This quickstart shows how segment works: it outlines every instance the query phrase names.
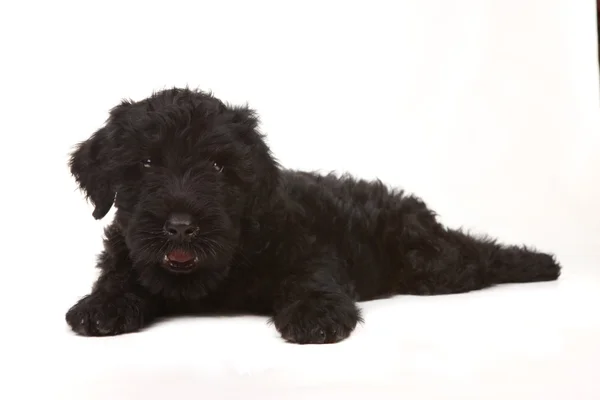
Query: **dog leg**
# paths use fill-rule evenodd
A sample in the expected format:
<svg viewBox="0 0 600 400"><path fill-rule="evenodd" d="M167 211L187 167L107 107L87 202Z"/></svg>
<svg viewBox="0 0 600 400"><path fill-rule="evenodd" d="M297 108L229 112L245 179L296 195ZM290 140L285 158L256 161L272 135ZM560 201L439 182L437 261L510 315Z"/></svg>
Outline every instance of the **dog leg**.
<svg viewBox="0 0 600 400"><path fill-rule="evenodd" d="M334 276L333 272L339 268L335 261L318 259L298 267L280 283L278 295L275 300L274 313L272 321L284 339L289 342L303 344L318 344L338 342L348 337L357 325L362 320L360 311L351 296Z"/></svg>
<svg viewBox="0 0 600 400"><path fill-rule="evenodd" d="M82 298L66 313L66 320L73 331L83 336L109 336L133 332L140 330L152 319L153 315L147 301L141 297L131 293L113 294L104 293L97 291Z"/></svg>
<svg viewBox="0 0 600 400"><path fill-rule="evenodd" d="M158 313L158 308L155 300L137 284L130 267L130 262L125 256L117 257L104 252L100 258L98 266L102 271L90 294L84 297L68 310L66 314L66 320L73 331L84 336L109 336L138 331L154 319Z"/></svg>
<svg viewBox="0 0 600 400"><path fill-rule="evenodd" d="M447 230L444 234L432 241L429 251L414 250L407 253L408 269L404 278L409 284L408 292L414 294L441 294L460 293L484 288L495 284L536 282L557 280L560 275L561 267L552 255L531 250L524 246L509 246L500 244L489 238L472 236L457 230Z"/></svg>
<svg viewBox="0 0 600 400"><path fill-rule="evenodd" d="M540 282L557 280L561 272L561 267L553 255L531 250L523 246L497 246L495 253L485 265L487 279L491 284L514 283Z"/></svg>

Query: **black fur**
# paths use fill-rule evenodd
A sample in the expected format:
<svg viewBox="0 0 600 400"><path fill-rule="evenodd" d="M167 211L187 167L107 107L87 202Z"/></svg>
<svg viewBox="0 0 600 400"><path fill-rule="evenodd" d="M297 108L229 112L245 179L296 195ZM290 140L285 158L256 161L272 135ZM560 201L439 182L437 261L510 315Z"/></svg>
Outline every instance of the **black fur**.
<svg viewBox="0 0 600 400"><path fill-rule="evenodd" d="M284 339L297 343L332 343L348 337L362 317L355 302L401 294L428 295L462 293L502 283L556 280L561 270L553 256L522 247L501 245L492 240L443 227L421 199L389 188L380 182L288 170L278 165L257 129L257 118L249 108L229 106L201 90L173 89L159 92L140 102L126 101L111 110L107 124L73 151L69 168L81 187L95 207L93 217L102 219L114 204L117 209L113 223L105 230L105 249L98 262L101 273L90 294L67 311L66 320L75 332L86 336L109 335L137 331L159 317L187 313L247 312L268 315ZM191 238L174 240L162 227L172 212L189 213L195 226ZM173 270L165 255L181 250L196 257L187 271Z"/></svg>

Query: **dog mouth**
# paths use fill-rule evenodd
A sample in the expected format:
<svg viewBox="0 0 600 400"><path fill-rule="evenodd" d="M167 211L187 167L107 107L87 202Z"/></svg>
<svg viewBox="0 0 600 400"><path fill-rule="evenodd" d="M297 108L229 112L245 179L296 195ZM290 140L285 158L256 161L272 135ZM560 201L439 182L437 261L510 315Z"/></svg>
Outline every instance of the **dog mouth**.
<svg viewBox="0 0 600 400"><path fill-rule="evenodd" d="M197 256L192 252L180 249L176 249L171 251L164 256L163 261L164 265L169 269L175 272L188 272L194 269L197 264L199 260Z"/></svg>

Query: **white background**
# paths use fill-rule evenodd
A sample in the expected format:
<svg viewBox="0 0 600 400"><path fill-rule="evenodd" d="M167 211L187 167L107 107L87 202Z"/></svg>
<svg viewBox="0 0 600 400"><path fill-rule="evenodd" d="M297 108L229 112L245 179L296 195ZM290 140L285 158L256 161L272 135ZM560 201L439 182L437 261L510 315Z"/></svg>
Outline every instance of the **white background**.
<svg viewBox="0 0 600 400"><path fill-rule="evenodd" d="M27 393L44 398L211 398L228 393L251 398L336 395L332 392L394 398L600 398L600 312L600 210L600 123L595 0L433 0L371 1L305 1L295 4L279 1L105 2L27 1L0 6L0 81L3 250L2 299L4 389L11 400ZM195 319L165 323L140 334L110 339L88 339L72 337L64 324L65 309L88 291L96 273L93 267L103 228L112 215L97 223L65 167L69 150L103 124L109 109L124 97L140 100L159 88L187 85L208 90L230 103L248 103L261 113L262 127L277 158L286 167L340 171L376 178L421 195L447 224L488 233L508 242L524 242L557 254L565 269L560 282L503 287L466 295L425 299L406 297L365 304L366 323L348 341L336 346L295 346L282 343L263 318Z"/></svg>

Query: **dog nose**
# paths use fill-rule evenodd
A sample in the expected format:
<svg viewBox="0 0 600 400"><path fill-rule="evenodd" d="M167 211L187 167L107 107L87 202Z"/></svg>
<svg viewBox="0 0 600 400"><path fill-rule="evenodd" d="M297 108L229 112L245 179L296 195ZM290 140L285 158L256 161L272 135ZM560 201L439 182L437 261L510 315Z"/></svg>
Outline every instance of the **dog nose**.
<svg viewBox="0 0 600 400"><path fill-rule="evenodd" d="M180 213L175 213L170 215L165 224L164 229L166 233L170 236L175 237L182 239L188 238L194 234L197 230L197 226L193 224L191 215Z"/></svg>

